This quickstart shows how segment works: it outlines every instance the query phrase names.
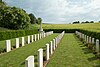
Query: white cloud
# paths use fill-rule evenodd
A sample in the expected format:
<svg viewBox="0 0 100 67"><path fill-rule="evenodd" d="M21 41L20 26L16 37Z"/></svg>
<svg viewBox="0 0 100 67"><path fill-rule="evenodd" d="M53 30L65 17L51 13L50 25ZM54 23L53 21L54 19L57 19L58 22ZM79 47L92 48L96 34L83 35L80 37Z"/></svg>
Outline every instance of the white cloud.
<svg viewBox="0 0 100 67"><path fill-rule="evenodd" d="M72 22L77 20L82 21L87 21L85 20L92 21L90 20L99 21L100 15L100 0L5 0L8 4L12 6L16 6L24 9L29 13L33 13L34 14L38 17L42 17L44 22L45 22L55 23L53 22L57 23L55 22L61 23L65 23Z"/></svg>

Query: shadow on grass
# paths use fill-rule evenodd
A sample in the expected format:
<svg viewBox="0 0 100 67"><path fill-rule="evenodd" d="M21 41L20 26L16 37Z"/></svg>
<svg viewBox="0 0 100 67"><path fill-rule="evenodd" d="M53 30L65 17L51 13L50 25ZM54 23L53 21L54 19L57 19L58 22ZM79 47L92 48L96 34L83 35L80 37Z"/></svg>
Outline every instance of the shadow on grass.
<svg viewBox="0 0 100 67"><path fill-rule="evenodd" d="M99 59L95 56L94 56L90 58L88 58L88 61L93 61Z"/></svg>
<svg viewBox="0 0 100 67"><path fill-rule="evenodd" d="M83 53L86 54L92 53L92 50L88 49L90 48L84 47L81 49L85 52Z"/></svg>
<svg viewBox="0 0 100 67"><path fill-rule="evenodd" d="M75 37L77 36L75 34L74 37L77 41L84 52L84 54L87 54L92 53L92 50L91 50L82 43L79 38Z"/></svg>
<svg viewBox="0 0 100 67"><path fill-rule="evenodd" d="M46 46L44 46L40 48L45 49L46 49Z"/></svg>
<svg viewBox="0 0 100 67"><path fill-rule="evenodd" d="M100 63L99 65L93 66L96 67L100 67Z"/></svg>
<svg viewBox="0 0 100 67"><path fill-rule="evenodd" d="M21 65L25 65L25 61L21 63Z"/></svg>
<svg viewBox="0 0 100 67"><path fill-rule="evenodd" d="M82 43L79 38L75 35L72 36L78 41L76 42L80 44L78 45L82 45Z"/></svg>
<svg viewBox="0 0 100 67"><path fill-rule="evenodd" d="M79 43L80 47L85 47L85 45L80 44Z"/></svg>

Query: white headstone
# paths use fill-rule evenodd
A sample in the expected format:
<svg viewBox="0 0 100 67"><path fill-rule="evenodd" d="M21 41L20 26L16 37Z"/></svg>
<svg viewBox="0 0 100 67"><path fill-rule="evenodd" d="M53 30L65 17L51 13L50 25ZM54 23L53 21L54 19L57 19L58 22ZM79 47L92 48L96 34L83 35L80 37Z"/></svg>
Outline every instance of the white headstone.
<svg viewBox="0 0 100 67"><path fill-rule="evenodd" d="M22 46L24 46L24 37L22 37Z"/></svg>
<svg viewBox="0 0 100 67"><path fill-rule="evenodd" d="M84 39L84 34L82 34L82 38Z"/></svg>
<svg viewBox="0 0 100 67"><path fill-rule="evenodd" d="M86 43L87 36L85 34L85 41Z"/></svg>
<svg viewBox="0 0 100 67"><path fill-rule="evenodd" d="M96 39L96 52L100 53L99 52L99 41L100 40Z"/></svg>
<svg viewBox="0 0 100 67"><path fill-rule="evenodd" d="M49 60L49 44L46 44L46 60Z"/></svg>
<svg viewBox="0 0 100 67"><path fill-rule="evenodd" d="M36 33L34 36L34 40L36 41Z"/></svg>
<svg viewBox="0 0 100 67"><path fill-rule="evenodd" d="M34 62L34 56L29 56L25 61L25 67L35 67Z"/></svg>
<svg viewBox="0 0 100 67"><path fill-rule="evenodd" d="M30 44L30 36L28 36L28 44Z"/></svg>
<svg viewBox="0 0 100 67"><path fill-rule="evenodd" d="M39 33L38 35L38 41L39 39Z"/></svg>
<svg viewBox="0 0 100 67"><path fill-rule="evenodd" d="M41 38L43 38L43 31L41 34Z"/></svg>
<svg viewBox="0 0 100 67"><path fill-rule="evenodd" d="M19 48L19 38L16 38L16 48Z"/></svg>
<svg viewBox="0 0 100 67"><path fill-rule="evenodd" d="M6 52L10 52L11 50L11 44L10 40L6 40Z"/></svg>
<svg viewBox="0 0 100 67"><path fill-rule="evenodd" d="M31 40L33 43L33 35L31 35Z"/></svg>
<svg viewBox="0 0 100 67"><path fill-rule="evenodd" d="M94 38L92 38L92 44L94 44Z"/></svg>
<svg viewBox="0 0 100 67"><path fill-rule="evenodd" d="M53 50L55 50L55 39L53 39Z"/></svg>
<svg viewBox="0 0 100 67"><path fill-rule="evenodd" d="M82 33L80 33L80 38L82 38Z"/></svg>
<svg viewBox="0 0 100 67"><path fill-rule="evenodd" d="M53 47L52 49L53 45L52 47L52 41L50 41L50 54L54 53L53 52Z"/></svg>
<svg viewBox="0 0 100 67"><path fill-rule="evenodd" d="M91 42L91 37L89 37L89 42L91 45L92 40Z"/></svg>
<svg viewBox="0 0 100 67"><path fill-rule="evenodd" d="M38 67L43 67L43 49L39 49L38 52Z"/></svg>
<svg viewBox="0 0 100 67"><path fill-rule="evenodd" d="M88 35L86 40L88 41L85 42L89 43L89 37Z"/></svg>
<svg viewBox="0 0 100 67"><path fill-rule="evenodd" d="M44 38L44 31L42 34L42 38Z"/></svg>
<svg viewBox="0 0 100 67"><path fill-rule="evenodd" d="M55 45L57 48L57 38L55 38Z"/></svg>
<svg viewBox="0 0 100 67"><path fill-rule="evenodd" d="M46 35L46 33L44 33L44 38Z"/></svg>
<svg viewBox="0 0 100 67"><path fill-rule="evenodd" d="M41 32L40 34L40 40L41 38Z"/></svg>

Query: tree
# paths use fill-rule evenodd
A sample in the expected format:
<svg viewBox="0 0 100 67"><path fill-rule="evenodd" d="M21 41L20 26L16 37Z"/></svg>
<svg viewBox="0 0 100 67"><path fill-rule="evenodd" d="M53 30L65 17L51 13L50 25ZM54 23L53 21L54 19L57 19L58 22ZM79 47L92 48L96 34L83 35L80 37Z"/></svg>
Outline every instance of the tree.
<svg viewBox="0 0 100 67"><path fill-rule="evenodd" d="M75 21L75 22L72 23L74 24L79 24L80 22L79 21Z"/></svg>
<svg viewBox="0 0 100 67"><path fill-rule="evenodd" d="M89 21L84 22L87 23L89 23Z"/></svg>
<svg viewBox="0 0 100 67"><path fill-rule="evenodd" d="M94 23L94 21L90 21L90 23Z"/></svg>
<svg viewBox="0 0 100 67"><path fill-rule="evenodd" d="M1 0L0 0L1 3L3 1Z"/></svg>
<svg viewBox="0 0 100 67"><path fill-rule="evenodd" d="M39 17L37 20L37 24L40 24L42 21L43 20Z"/></svg>
<svg viewBox="0 0 100 67"><path fill-rule="evenodd" d="M30 14L29 15L29 16L31 20L31 22L30 20L31 24L35 24L36 22L36 18L32 13Z"/></svg>
<svg viewBox="0 0 100 67"><path fill-rule="evenodd" d="M0 26L3 27L11 29L23 29L28 28L30 21L30 19L28 15L25 11L22 11L24 10L19 8L13 7L6 7L2 9L0 9L1 10L0 13L1 17L2 15L2 19L0 19Z"/></svg>

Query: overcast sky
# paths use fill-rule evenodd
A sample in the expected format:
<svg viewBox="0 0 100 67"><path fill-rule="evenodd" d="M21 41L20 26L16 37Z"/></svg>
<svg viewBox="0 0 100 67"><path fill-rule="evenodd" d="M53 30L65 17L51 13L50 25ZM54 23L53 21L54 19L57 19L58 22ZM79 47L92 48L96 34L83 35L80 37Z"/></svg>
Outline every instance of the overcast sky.
<svg viewBox="0 0 100 67"><path fill-rule="evenodd" d="M2 0L5 1L8 5L13 6L19 7L25 10L26 10L27 13L33 13L36 17L40 17L42 18L44 23L70 23L74 21L93 21L91 20L96 21L100 21L100 0Z"/></svg>

